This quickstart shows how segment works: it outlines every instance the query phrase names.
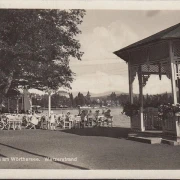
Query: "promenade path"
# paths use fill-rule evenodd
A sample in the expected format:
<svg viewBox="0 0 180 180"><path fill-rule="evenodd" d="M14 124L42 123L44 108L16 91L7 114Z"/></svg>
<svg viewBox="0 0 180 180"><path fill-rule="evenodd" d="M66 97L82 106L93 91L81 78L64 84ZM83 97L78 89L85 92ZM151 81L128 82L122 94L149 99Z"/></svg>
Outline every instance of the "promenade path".
<svg viewBox="0 0 180 180"><path fill-rule="evenodd" d="M177 147L163 144L157 145L153 145L130 141L126 139L129 129L127 128L113 127L115 128L98 128L63 130L52 131L48 130L25 130L25 129L13 131L14 130L6 130L0 131L0 169L7 168L12 169L16 168L25 169L92 169L90 170L98 169L114 169L118 170L129 169L141 170L154 169L180 169L180 146ZM74 161L68 161L61 158L74 158ZM50 161L46 161L47 156ZM30 161L25 161L26 157ZM54 157L56 161L51 161Z"/></svg>

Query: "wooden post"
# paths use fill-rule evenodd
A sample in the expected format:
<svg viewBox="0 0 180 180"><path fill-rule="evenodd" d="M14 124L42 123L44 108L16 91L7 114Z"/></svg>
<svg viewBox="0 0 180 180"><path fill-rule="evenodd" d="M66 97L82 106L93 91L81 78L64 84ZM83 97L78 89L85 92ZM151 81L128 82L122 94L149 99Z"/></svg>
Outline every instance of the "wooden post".
<svg viewBox="0 0 180 180"><path fill-rule="evenodd" d="M129 91L130 103L133 104L133 88L132 75L130 62L128 62L128 69L129 83ZM131 122L131 129L133 129L132 120L132 116L130 120Z"/></svg>
<svg viewBox="0 0 180 180"><path fill-rule="evenodd" d="M180 79L176 80L178 81L178 103L180 103Z"/></svg>
<svg viewBox="0 0 180 180"><path fill-rule="evenodd" d="M49 119L51 112L51 92L49 90L48 95L49 95L48 98L48 119Z"/></svg>
<svg viewBox="0 0 180 180"><path fill-rule="evenodd" d="M143 81L141 65L140 65L138 73L139 87L139 92L140 106L140 131L145 131L144 121L143 116Z"/></svg>
<svg viewBox="0 0 180 180"><path fill-rule="evenodd" d="M170 41L169 44L169 54L171 65L171 79L172 91L174 104L177 104L177 95L176 88L175 75L174 62L174 58L172 45L172 41Z"/></svg>
<svg viewBox="0 0 180 180"><path fill-rule="evenodd" d="M17 97L17 108L16 106L17 109L16 110L18 115L19 111L19 97Z"/></svg>
<svg viewBox="0 0 180 180"><path fill-rule="evenodd" d="M132 75L130 62L128 62L128 66L129 80L129 93L130 99L130 103L133 104L133 87L132 76L131 78Z"/></svg>

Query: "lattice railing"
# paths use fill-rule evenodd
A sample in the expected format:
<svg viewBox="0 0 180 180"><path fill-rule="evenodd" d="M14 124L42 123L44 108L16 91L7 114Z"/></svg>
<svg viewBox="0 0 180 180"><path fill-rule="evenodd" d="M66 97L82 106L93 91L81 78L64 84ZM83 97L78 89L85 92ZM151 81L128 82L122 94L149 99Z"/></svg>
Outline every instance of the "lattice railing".
<svg viewBox="0 0 180 180"><path fill-rule="evenodd" d="M180 41L178 40L174 41L173 42L173 48L174 56L176 57L180 57Z"/></svg>
<svg viewBox="0 0 180 180"><path fill-rule="evenodd" d="M145 129L148 130L154 130L152 129L162 130L162 117L161 119L158 115L158 109L156 108L149 108L151 107L144 109L143 115L144 119Z"/></svg>
<svg viewBox="0 0 180 180"><path fill-rule="evenodd" d="M142 71L143 73L152 74L159 74L161 71L162 74L166 74L166 70L165 70L164 66L163 66L160 64L143 64L142 67Z"/></svg>

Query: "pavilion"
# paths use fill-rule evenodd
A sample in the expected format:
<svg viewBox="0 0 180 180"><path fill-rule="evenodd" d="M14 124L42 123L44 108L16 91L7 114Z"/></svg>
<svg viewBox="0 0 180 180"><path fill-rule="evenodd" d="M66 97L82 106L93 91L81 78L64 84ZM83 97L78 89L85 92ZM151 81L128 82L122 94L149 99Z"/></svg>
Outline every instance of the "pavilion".
<svg viewBox="0 0 180 180"><path fill-rule="evenodd" d="M131 126L132 130L140 131L141 132L146 131L145 118L143 104L143 88L146 84L151 74L159 75L160 80L162 75L166 75L171 80L172 92L174 104L180 103L180 41L180 23L175 25L144 39L134 43L113 53L128 63L129 79L129 89L130 101L133 105L133 82L137 73L138 77L139 85L140 109L140 113L136 116L131 117ZM178 122L180 118L176 117L170 117L163 122L162 129L163 133L177 137L180 137L180 126Z"/></svg>

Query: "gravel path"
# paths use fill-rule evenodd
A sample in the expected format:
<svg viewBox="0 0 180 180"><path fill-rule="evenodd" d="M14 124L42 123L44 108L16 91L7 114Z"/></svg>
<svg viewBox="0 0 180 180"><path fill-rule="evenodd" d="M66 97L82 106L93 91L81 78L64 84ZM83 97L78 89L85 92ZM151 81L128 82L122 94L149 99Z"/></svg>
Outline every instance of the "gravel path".
<svg viewBox="0 0 180 180"><path fill-rule="evenodd" d="M8 130L0 131L0 169L7 168L11 169L18 168L23 169L27 168L32 169L95 169L137 169L180 169L180 147L176 147L162 144L160 145L153 145L130 141L131 140L125 140L130 129L126 128L114 127L116 128L102 128L76 129L60 131L38 130L24 130L18 131Z"/></svg>

